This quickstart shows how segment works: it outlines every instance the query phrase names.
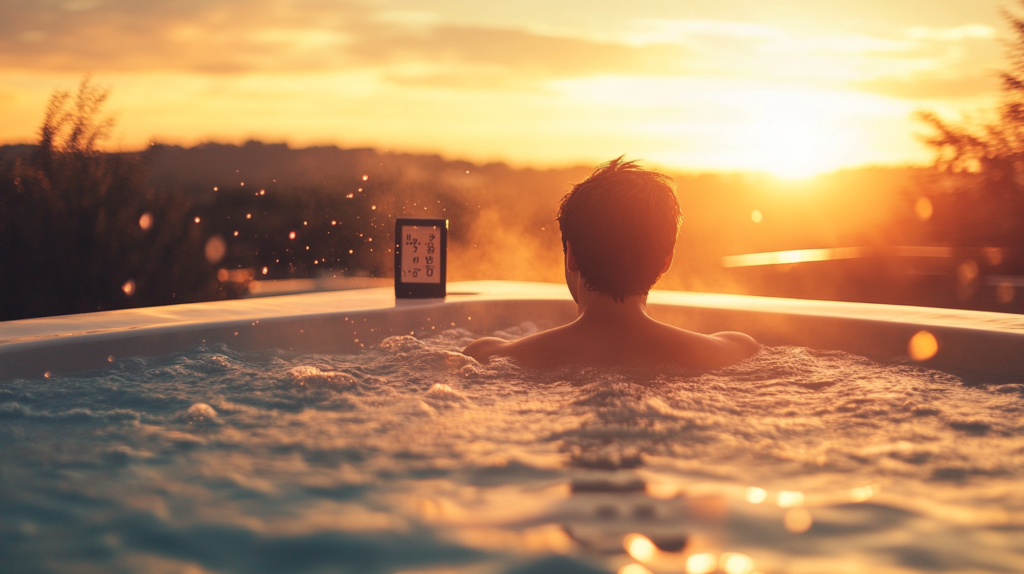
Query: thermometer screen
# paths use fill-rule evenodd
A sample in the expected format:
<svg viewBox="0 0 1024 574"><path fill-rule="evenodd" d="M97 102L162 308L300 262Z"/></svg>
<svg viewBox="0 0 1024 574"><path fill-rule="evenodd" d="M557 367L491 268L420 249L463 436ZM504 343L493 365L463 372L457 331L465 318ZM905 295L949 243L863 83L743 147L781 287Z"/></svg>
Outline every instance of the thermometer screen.
<svg viewBox="0 0 1024 574"><path fill-rule="evenodd" d="M403 218L396 221L395 230L395 292L397 298L443 298L446 294L446 261L448 220L444 219L421 219Z"/></svg>
<svg viewBox="0 0 1024 574"><path fill-rule="evenodd" d="M401 282L406 283L441 283L441 276L439 266L440 229L435 226L414 226L406 225L401 227Z"/></svg>

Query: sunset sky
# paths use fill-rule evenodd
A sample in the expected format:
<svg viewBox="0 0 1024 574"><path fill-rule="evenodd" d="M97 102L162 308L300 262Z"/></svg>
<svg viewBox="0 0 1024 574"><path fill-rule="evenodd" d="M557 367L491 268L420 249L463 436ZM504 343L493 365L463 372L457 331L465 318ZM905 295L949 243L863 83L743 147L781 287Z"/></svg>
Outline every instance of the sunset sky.
<svg viewBox="0 0 1024 574"><path fill-rule="evenodd" d="M646 0L621 1L339 0L4 0L0 5L0 143L34 142L47 98L54 89L73 89L85 72L113 92L107 108L118 120L111 147L136 150L151 141L189 145L204 141L241 142L251 138L300 146L329 144L442 154L446 157L537 166L592 163L622 154L666 167L689 170L760 170L796 176L864 164L925 163L930 156L914 135L924 129L910 117L915 110L934 110L949 118L983 111L994 103L1008 28L999 12L1010 0L718 0L714 1Z"/></svg>

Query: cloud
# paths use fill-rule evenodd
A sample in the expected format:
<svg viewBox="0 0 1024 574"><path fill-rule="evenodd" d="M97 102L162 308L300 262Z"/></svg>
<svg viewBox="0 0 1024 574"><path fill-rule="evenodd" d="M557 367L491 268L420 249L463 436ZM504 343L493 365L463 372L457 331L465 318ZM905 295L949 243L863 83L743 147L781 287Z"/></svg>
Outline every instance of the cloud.
<svg viewBox="0 0 1024 574"><path fill-rule="evenodd" d="M600 75L667 75L685 72L689 58L686 49L678 45L662 44L638 47L573 38L547 36L520 30L476 27L439 26L417 34L410 34L400 30L392 30L390 34L359 34L348 49L348 54L357 64L400 67L416 62L427 65L425 71L391 75L395 80L423 85L482 86L510 86L544 79L582 77Z"/></svg>
<svg viewBox="0 0 1024 574"><path fill-rule="evenodd" d="M181 71L211 73L326 71L380 66L398 81L459 85L507 84L499 75L510 74L535 79L601 74L667 73L680 71L686 49L666 45L635 46L545 35L516 29L442 25L428 14L377 13L354 4L331 2L278 3L270 0L166 3L141 4L124 0L101 3L74 2L63 9L54 3L4 2L0 14L0 67L69 72ZM409 70L417 65L428 68L425 73ZM466 80L467 75L484 81Z"/></svg>

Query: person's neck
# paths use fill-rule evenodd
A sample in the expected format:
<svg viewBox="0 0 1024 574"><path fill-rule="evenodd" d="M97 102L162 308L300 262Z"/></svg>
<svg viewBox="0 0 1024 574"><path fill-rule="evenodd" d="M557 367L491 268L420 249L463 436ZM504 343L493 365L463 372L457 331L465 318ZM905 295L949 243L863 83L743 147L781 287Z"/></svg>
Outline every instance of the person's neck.
<svg viewBox="0 0 1024 574"><path fill-rule="evenodd" d="M588 323L598 323L621 324L639 321L649 320L646 310L647 295L637 295L626 297L624 301L617 302L609 295L603 295L595 291L589 291L581 284L578 294L578 321Z"/></svg>

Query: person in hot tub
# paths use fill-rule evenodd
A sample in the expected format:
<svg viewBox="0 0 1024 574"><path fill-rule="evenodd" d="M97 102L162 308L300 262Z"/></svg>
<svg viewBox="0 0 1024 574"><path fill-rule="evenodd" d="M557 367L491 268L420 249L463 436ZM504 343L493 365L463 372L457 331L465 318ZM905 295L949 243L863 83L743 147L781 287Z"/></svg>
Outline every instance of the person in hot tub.
<svg viewBox="0 0 1024 574"><path fill-rule="evenodd" d="M578 308L578 316L572 323L513 341L490 337L473 341L462 353L482 362L492 357L510 357L531 368L548 369L571 364L592 365L649 365L669 363L696 369L719 368L752 356L760 346L751 336L736 332L722 332L707 336L660 323L646 314L646 302L649 289L671 266L681 215L672 180L665 175L647 170L621 157L599 166L588 179L578 184L562 198L556 217L562 237L566 283Z"/></svg>

